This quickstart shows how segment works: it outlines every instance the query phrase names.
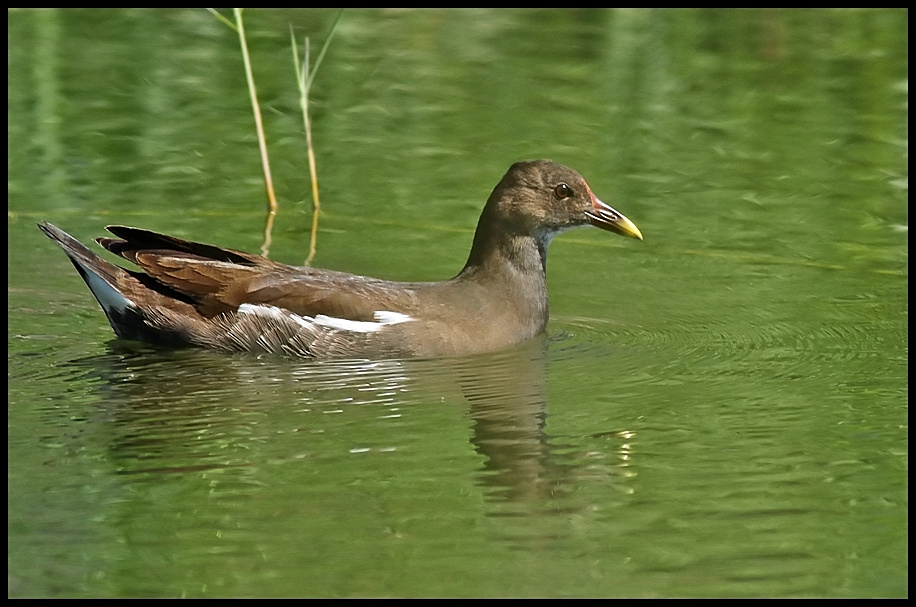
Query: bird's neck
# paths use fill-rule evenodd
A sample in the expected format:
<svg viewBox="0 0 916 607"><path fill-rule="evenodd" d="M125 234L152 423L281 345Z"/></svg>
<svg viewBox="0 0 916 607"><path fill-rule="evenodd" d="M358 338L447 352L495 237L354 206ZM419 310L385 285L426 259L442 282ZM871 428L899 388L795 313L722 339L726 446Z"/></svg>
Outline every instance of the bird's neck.
<svg viewBox="0 0 916 607"><path fill-rule="evenodd" d="M512 318L525 325L534 334L541 331L546 325L549 316L546 277L546 255L549 238L543 242L529 234L516 234L500 229L500 225L482 221L478 228L467 263L455 280L476 284L487 292L490 297L502 302L506 312L511 314Z"/></svg>

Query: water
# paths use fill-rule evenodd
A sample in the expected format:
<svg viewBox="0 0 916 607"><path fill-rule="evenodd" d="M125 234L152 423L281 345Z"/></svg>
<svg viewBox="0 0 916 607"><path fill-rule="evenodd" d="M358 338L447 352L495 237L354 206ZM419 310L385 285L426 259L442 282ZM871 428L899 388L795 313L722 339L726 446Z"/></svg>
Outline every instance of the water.
<svg viewBox="0 0 916 607"><path fill-rule="evenodd" d="M555 239L548 264L552 318L546 338L491 355L453 360L319 363L192 351L166 352L115 342L102 314L64 256L33 225L48 219L87 242L111 222L135 225L256 252L263 238L264 189L235 33L204 11L14 11L10 13L8 280L9 596L903 596L907 595L907 17L899 11L347 11L315 82L311 104L323 208L316 265L393 279L432 280L450 277L462 267L481 205L514 160L545 156L579 169L599 196L632 218L647 238L641 243L586 228ZM295 264L305 259L311 216L305 150L289 51L289 24L319 47L336 12L248 10L245 15L280 203L271 258Z"/></svg>

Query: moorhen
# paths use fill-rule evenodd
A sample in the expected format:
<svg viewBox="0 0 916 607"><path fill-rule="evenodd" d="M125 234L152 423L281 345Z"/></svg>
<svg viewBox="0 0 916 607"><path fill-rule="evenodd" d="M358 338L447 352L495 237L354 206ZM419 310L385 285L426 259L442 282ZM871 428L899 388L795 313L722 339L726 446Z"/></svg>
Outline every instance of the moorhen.
<svg viewBox="0 0 916 607"><path fill-rule="evenodd" d="M513 164L494 190L483 208L466 265L454 278L440 282L395 282L333 271L285 265L254 254L193 242L137 228L110 225L107 229L118 238L97 238L103 248L136 264L142 271L127 270L108 262L53 224L41 223L38 227L64 250L103 309L117 337L169 346L196 346L225 351L243 351L317 358L445 357L486 352L519 343L543 332L549 319L545 269L548 245L556 234L586 224L641 240L642 234L630 220L598 199L579 172L544 159Z"/></svg>

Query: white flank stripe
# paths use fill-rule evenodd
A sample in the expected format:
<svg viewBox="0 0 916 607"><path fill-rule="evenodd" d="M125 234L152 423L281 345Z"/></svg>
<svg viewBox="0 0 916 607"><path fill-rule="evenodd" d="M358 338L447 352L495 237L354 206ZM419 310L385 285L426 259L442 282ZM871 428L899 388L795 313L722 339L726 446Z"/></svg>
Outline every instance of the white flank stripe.
<svg viewBox="0 0 916 607"><path fill-rule="evenodd" d="M385 325L392 324L397 324L414 320L413 318L408 315L402 313L390 311L377 311L373 314L376 320Z"/></svg>
<svg viewBox="0 0 916 607"><path fill-rule="evenodd" d="M281 320L291 320L303 326L309 326L315 324L332 329L365 333L377 331L389 325L397 324L414 320L408 315L391 311L377 311L373 314L377 321L357 321L333 317L319 314L314 317L300 316L273 306L265 305L241 304L238 309L239 314L254 314L267 317L271 317Z"/></svg>
<svg viewBox="0 0 916 607"><path fill-rule="evenodd" d="M356 321L321 315L316 315L314 319L317 324L331 328L364 333L378 331L386 326L406 322L413 320L411 316L391 311L375 311L374 316L378 322L366 321Z"/></svg>
<svg viewBox="0 0 916 607"><path fill-rule="evenodd" d="M249 304L245 303L240 305L237 311L240 314L252 314L261 316L272 317L279 319L284 319L289 315L284 313L278 308L273 306Z"/></svg>
<svg viewBox="0 0 916 607"><path fill-rule="evenodd" d="M277 307L268 305L241 304L237 311L240 314L251 314L269 318L273 318L279 321L292 321L304 327L310 327L313 323L309 317L303 317L281 309Z"/></svg>

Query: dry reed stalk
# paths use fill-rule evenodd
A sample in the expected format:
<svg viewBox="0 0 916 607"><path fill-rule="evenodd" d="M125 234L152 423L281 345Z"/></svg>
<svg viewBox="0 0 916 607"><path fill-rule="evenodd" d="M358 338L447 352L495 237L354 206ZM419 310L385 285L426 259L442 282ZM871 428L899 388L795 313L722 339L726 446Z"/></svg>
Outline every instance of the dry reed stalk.
<svg viewBox="0 0 916 607"><path fill-rule="evenodd" d="M309 253L304 263L306 266L310 265L316 253L318 221L321 207L320 203L315 155L312 137L310 116L308 111L309 93L312 82L322 61L335 32L343 11L341 9L335 19L317 59L314 68L310 69L310 47L309 38L305 37L304 61L300 64L298 58L298 51L294 35L291 30L294 64L300 96L300 105L302 110L307 146L313 204L313 212Z"/></svg>
<svg viewBox="0 0 916 607"><path fill-rule="evenodd" d="M256 127L268 201L268 213L265 226L265 237L261 249L262 255L267 258L272 240L272 231L274 220L278 210L278 204L275 195L269 161L266 141L261 114L248 51L242 15L242 9L233 9L242 52L246 75Z"/></svg>
<svg viewBox="0 0 916 607"><path fill-rule="evenodd" d="M306 136L313 203L313 213L309 254L305 261L305 265L310 265L316 253L318 220L320 212L320 203L317 178L317 170L308 109L308 96L311 84L323 59L343 12L342 8L334 21L313 69L309 70L309 39L305 37L305 52L303 65L298 62L298 50L291 31L294 61L300 95L300 105L302 110ZM274 220L278 211L278 205L274 191L262 118L251 66L241 9L233 9L236 20L234 24L213 9L207 9L220 20L238 33L256 127L268 201L268 214L265 227L265 239L261 249L262 255L267 257L272 239L272 231Z"/></svg>

